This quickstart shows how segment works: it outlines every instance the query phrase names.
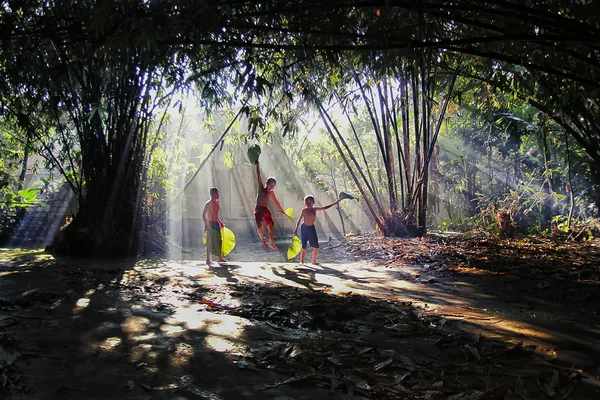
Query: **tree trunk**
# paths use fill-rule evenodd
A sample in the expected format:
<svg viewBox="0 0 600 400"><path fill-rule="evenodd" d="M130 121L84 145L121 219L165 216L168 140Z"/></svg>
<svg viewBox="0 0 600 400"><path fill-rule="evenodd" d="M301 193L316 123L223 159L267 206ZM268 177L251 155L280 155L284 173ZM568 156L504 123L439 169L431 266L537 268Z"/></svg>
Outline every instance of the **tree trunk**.
<svg viewBox="0 0 600 400"><path fill-rule="evenodd" d="M125 182L113 181L108 191L105 186L99 187L92 182L88 183L84 201L80 203L79 208L72 222L60 231L51 244L46 250L58 255L66 255L80 257L122 257L135 256L137 252L139 239L139 224L137 200L138 179L132 177Z"/></svg>
<svg viewBox="0 0 600 400"><path fill-rule="evenodd" d="M25 144L24 154L24 158L23 158L21 171L18 180L18 186L17 190L21 190L24 189L25 180L26 176L30 149L29 143Z"/></svg>
<svg viewBox="0 0 600 400"><path fill-rule="evenodd" d="M599 165L593 161L590 161L590 169L592 177L593 186L594 192L594 216L596 217L600 216L600 165Z"/></svg>

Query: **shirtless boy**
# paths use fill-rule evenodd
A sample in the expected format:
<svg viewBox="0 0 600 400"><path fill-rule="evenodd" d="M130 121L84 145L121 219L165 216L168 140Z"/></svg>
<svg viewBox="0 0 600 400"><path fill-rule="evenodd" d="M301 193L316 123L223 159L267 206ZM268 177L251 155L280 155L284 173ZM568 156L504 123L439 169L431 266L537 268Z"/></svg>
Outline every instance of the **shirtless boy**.
<svg viewBox="0 0 600 400"><path fill-rule="evenodd" d="M268 202L271 198L281 213L285 213L285 212L275 196L273 190L277 183L275 177L270 177L267 179L266 184L263 184L259 167L259 162L256 162L256 169L258 182L259 186L256 201L256 205L254 211L254 215L258 233L264 247L266 248L270 248L277 251L278 249L274 243L274 234L273 230L274 222L272 215L268 207ZM267 229L270 244L268 246L265 238L263 228L263 222Z"/></svg>
<svg viewBox="0 0 600 400"><path fill-rule="evenodd" d="M214 187L209 190L211 199L206 202L202 215L205 224L207 257L206 260L207 265L211 265L211 251L217 258L217 262L227 262L222 256L221 250L222 246L221 229L225 224L220 220L219 215L220 206L219 201L220 194L218 188Z"/></svg>
<svg viewBox="0 0 600 400"><path fill-rule="evenodd" d="M305 197L304 201L305 207L302 211L300 216L298 219L294 233L296 235L301 221L303 220L303 223L301 227L301 242L302 246L301 255L301 263L304 264L307 242L313 248L312 263L316 265L320 264L316 261L319 250L319 246L317 232L314 223L316 219L316 211L325 210L339 203L339 199L332 203L322 207L314 207L315 201L313 196L310 195Z"/></svg>

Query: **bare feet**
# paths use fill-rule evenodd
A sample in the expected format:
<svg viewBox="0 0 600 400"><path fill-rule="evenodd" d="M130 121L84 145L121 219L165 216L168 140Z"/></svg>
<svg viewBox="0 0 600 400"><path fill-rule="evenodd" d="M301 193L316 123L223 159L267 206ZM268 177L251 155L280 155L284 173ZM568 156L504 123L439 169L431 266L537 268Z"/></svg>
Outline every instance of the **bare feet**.
<svg viewBox="0 0 600 400"><path fill-rule="evenodd" d="M217 261L220 262L227 262L227 260L221 257L218 257Z"/></svg>
<svg viewBox="0 0 600 400"><path fill-rule="evenodd" d="M268 246L265 238L260 239L262 240L262 243L264 248L268 248L270 246Z"/></svg>
<svg viewBox="0 0 600 400"><path fill-rule="evenodd" d="M212 261L209 259L207 259L206 262L207 266L208 266L212 265Z"/></svg>
<svg viewBox="0 0 600 400"><path fill-rule="evenodd" d="M275 243L271 243L269 247L274 250L277 251L278 251L278 248L273 244Z"/></svg>
<svg viewBox="0 0 600 400"><path fill-rule="evenodd" d="M322 265L320 263L315 260L313 260L312 263L314 265L318 265L316 266Z"/></svg>

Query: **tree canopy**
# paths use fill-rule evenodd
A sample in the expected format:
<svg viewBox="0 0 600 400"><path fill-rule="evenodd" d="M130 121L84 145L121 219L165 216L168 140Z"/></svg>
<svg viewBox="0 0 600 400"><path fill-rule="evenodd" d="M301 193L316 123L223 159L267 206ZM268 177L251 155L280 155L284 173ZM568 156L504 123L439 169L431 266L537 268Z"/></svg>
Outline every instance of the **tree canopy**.
<svg viewBox="0 0 600 400"><path fill-rule="evenodd" d="M427 1L332 1L325 4L317 0L227 1L36 1L2 1L0 17L0 70L4 78L0 85L1 116L23 132L22 142L33 142L60 169L79 199L80 213L54 248L66 253L84 249L90 255L109 251L127 255L136 249L135 237L140 223L139 213L149 152L149 138L160 126L159 110L170 102L173 94L196 86L202 104L208 108L233 101L228 88L235 88L235 99L251 104L244 109L255 132L267 126L266 119L274 118L291 129L285 107L296 98L316 104L347 83L343 77L369 72L373 79L403 76L402 63L427 57L429 68L446 69L451 74L476 77L504 91L511 91L542 111L568 131L587 152L600 180L600 163L598 105L600 98L600 5L592 1L513 1L485 2L465 0L459 2ZM68 244L83 232L89 232L86 247ZM423 142L430 157L434 142ZM422 79L432 70L421 70Z"/></svg>

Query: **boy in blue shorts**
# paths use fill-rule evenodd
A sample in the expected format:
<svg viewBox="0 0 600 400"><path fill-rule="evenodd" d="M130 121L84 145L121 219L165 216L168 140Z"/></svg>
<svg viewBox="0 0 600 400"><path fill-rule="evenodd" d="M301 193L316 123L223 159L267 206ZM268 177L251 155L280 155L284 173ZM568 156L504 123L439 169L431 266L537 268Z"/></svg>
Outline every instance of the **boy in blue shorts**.
<svg viewBox="0 0 600 400"><path fill-rule="evenodd" d="M301 242L302 246L301 255L301 263L304 263L307 244L310 243L310 245L313 249L312 260L312 264L319 265L316 259L319 251L318 237L314 223L316 219L316 211L325 210L339 203L339 199L328 205L321 207L314 207L315 201L313 195L309 195L304 198L305 209L304 207L297 222L294 233L296 235L302 219L303 221L301 228Z"/></svg>

